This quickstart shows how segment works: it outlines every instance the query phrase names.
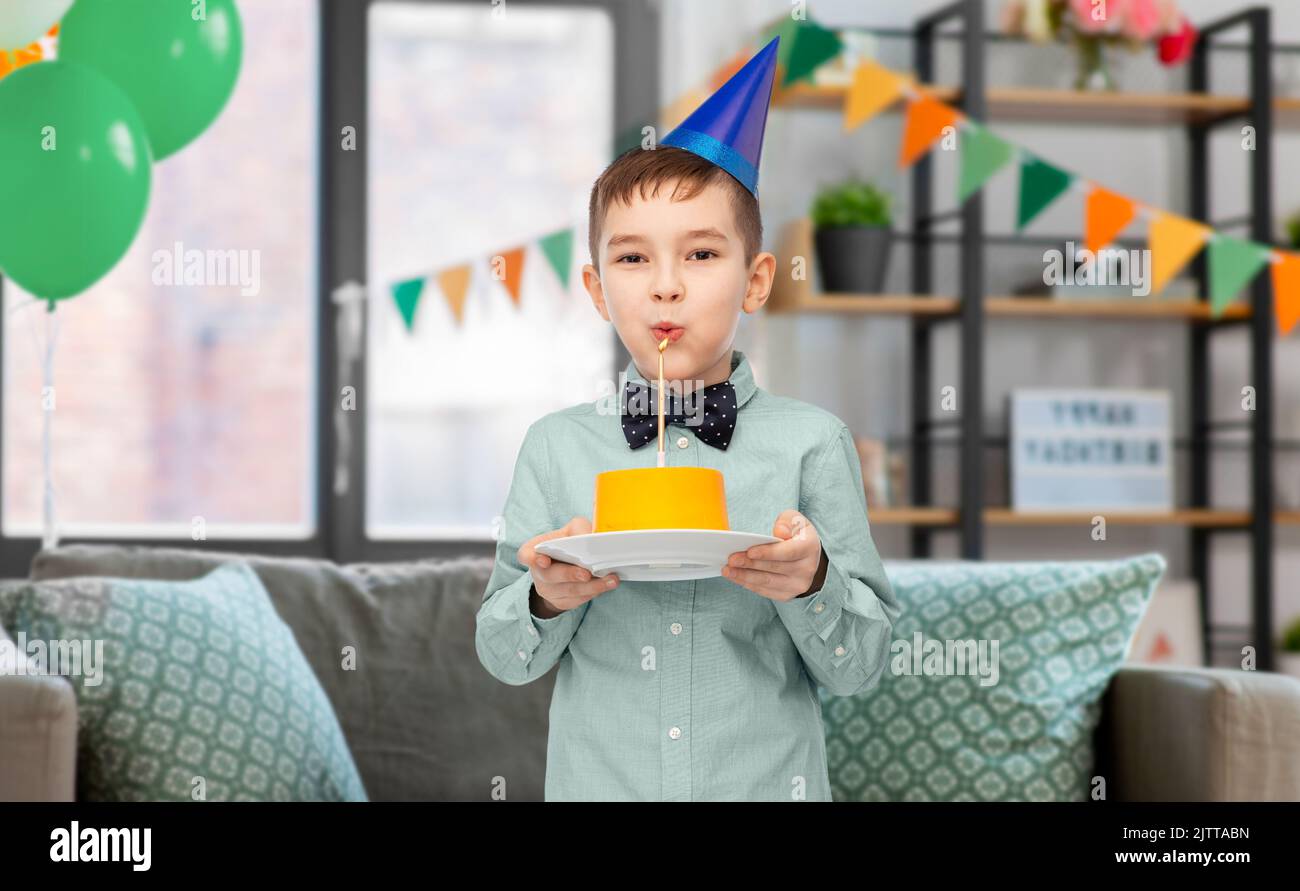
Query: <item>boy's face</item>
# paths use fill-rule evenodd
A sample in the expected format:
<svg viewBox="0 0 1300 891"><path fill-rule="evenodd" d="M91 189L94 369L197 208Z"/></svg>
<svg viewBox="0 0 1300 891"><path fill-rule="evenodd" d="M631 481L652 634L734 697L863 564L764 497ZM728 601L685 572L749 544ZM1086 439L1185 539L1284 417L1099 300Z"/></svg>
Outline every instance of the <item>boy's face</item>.
<svg viewBox="0 0 1300 891"><path fill-rule="evenodd" d="M761 252L747 265L727 190L711 183L688 200L670 201L674 183L662 184L653 198L644 199L634 190L630 206L614 201L607 211L599 239L600 274L590 263L583 268L583 281L600 315L612 324L647 381L657 377L661 324L671 328L663 355L665 380L681 381L685 390L720 382L729 376L731 348L741 312L753 313L767 300L775 268L775 256Z"/></svg>

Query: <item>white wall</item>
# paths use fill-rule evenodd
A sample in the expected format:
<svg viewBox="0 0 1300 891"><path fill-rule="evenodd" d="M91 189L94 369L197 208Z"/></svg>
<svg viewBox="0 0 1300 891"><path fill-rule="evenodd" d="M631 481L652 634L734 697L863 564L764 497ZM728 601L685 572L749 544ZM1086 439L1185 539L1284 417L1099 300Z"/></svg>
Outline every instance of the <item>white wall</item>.
<svg viewBox="0 0 1300 891"><path fill-rule="evenodd" d="M909 429L909 320L870 317L804 318L745 317L738 346L753 356L760 385L775 392L819 402L844 419L858 436L905 435ZM1027 385L1164 387L1174 392L1176 433L1186 430L1187 325L1165 322L999 320L988 322L984 416L990 434L1005 433L1004 398L1012 387ZM888 114L846 135L836 112L775 110L770 115L759 181L768 250L774 249L781 225L805 213L818 186L852 175L870 177L896 194L897 220L907 219L907 179L895 165L901 116ZM995 123L994 131L1067 168L1153 205L1187 213L1187 139L1178 127L1097 127ZM790 9L782 0L663 0L663 97L670 100L705 79L717 64L738 51L759 27ZM1092 542L1086 529L987 527L986 554L990 559L1105 558L1156 549L1168 557L1171 578L1189 574L1185 528L1110 526L1108 542ZM987 78L989 85L1070 86L1074 56L1063 47L990 44ZM1211 575L1217 622L1247 621L1248 550L1245 536L1220 534L1214 545ZM811 5L811 16L831 27L905 27L943 2L822 0ZM1217 334L1212 355L1212 418L1238 415L1237 393L1251 381L1245 329ZM1232 131L1213 142L1212 216L1238 216L1246 206L1247 161ZM1275 436L1300 440L1300 335L1275 339ZM1300 526L1281 526L1276 530L1275 621L1278 626L1300 612ZM1280 130L1274 142L1273 205L1277 221L1300 208L1300 178L1293 161L1300 153L1300 125ZM1121 87L1148 91L1185 90L1186 69L1163 69L1145 52L1115 59ZM989 289L996 294L1041 270L1041 250L994 247L985 255ZM1249 503L1246 452L1218 450L1211 493L1215 506L1240 507ZM1014 172L1004 171L985 189L986 230L1010 232L1017 185ZM1300 452L1281 452L1275 462L1279 507L1300 508ZM1081 229L1081 202L1068 195L1034 223L1039 232L1068 235ZM956 331L951 325L936 339L935 387L960 383ZM1216 54L1215 92L1241 92L1245 85L1245 53ZM1274 41L1300 43L1300 2L1272 0ZM1300 96L1300 52L1274 55L1276 93ZM1221 17L1260 0L1182 0L1182 6L1196 22ZM878 56L887 64L906 71L912 67L910 41L881 38ZM958 253L953 248L937 254L935 290L953 294ZM906 556L906 529L882 526L872 529L883 555ZM1005 503L1004 451L989 450L990 502ZM936 202L945 210L955 189L952 158L937 161ZM939 53L942 82L957 82L959 47L949 42ZM909 292L906 250L893 253L889 288ZM937 466L939 500L955 502L954 478ZM956 535L940 535L935 555L956 556ZM1179 467L1178 499L1186 501L1185 467ZM989 28L996 27L997 0L989 0Z"/></svg>

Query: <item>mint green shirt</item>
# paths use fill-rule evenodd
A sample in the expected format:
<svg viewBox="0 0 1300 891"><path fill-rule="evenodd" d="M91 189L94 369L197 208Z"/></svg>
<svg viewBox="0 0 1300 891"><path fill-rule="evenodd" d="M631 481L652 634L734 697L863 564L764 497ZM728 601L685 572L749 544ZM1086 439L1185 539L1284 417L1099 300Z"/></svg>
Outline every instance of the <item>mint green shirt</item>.
<svg viewBox="0 0 1300 891"><path fill-rule="evenodd" d="M607 470L657 466L657 442L632 450L622 433L617 395L551 412L529 426L518 454L496 549L496 562L477 616L476 647L481 663L495 677L514 686L532 682L559 665L550 710L545 792L546 800L831 800L818 684L837 695L850 695L872 688L884 673L899 606L870 534L859 458L850 431L834 414L804 402L759 390L745 354L733 349L731 380L739 406L734 435L725 451L699 441L691 427L665 426L665 465L713 467L723 472L730 529L770 535L778 514L793 507L805 515L818 533L829 562L823 587L806 597L777 603L723 577L675 582L627 582L555 617L540 619L530 612L531 571L516 560L521 544L539 534L560 528L576 515L591 518L596 474ZM645 382L633 362L628 363L626 379Z"/></svg>

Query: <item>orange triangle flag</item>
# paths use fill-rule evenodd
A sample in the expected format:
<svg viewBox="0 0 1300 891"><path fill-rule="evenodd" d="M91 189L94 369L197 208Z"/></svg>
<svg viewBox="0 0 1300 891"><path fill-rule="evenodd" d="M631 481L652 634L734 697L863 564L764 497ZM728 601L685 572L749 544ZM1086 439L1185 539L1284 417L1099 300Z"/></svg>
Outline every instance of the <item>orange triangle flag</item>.
<svg viewBox="0 0 1300 891"><path fill-rule="evenodd" d="M755 52L748 48L739 52L713 72L709 79L709 89L716 92L740 70Z"/></svg>
<svg viewBox="0 0 1300 891"><path fill-rule="evenodd" d="M1130 199L1101 187L1095 187L1087 197L1085 219L1085 247L1095 253L1109 245L1132 220L1135 214L1136 206Z"/></svg>
<svg viewBox="0 0 1300 891"><path fill-rule="evenodd" d="M1160 213L1149 227L1148 240L1152 261L1151 284L1151 294L1159 294L1173 277L1201 250L1211 232L1210 228L1192 220L1172 214Z"/></svg>
<svg viewBox="0 0 1300 891"><path fill-rule="evenodd" d="M524 260L525 247L521 246L505 252L501 255L504 260L504 285L511 298L517 307L520 303L520 289Z"/></svg>
<svg viewBox="0 0 1300 891"><path fill-rule="evenodd" d="M691 113L708 99L710 94L703 89L695 88L680 96L660 112L660 125L665 133L681 124Z"/></svg>
<svg viewBox="0 0 1300 891"><path fill-rule="evenodd" d="M887 108L900 98L903 92L904 78L873 61L865 60L857 68L844 105L844 131L849 132Z"/></svg>
<svg viewBox="0 0 1300 891"><path fill-rule="evenodd" d="M1281 259L1272 265L1272 276L1275 313L1280 330L1284 336L1290 333L1300 318L1300 254L1280 253Z"/></svg>
<svg viewBox="0 0 1300 891"><path fill-rule="evenodd" d="M945 127L956 126L958 119L958 112L953 108L927 95L908 103L906 118L899 162L900 168L906 168L916 161L942 134Z"/></svg>
<svg viewBox="0 0 1300 891"><path fill-rule="evenodd" d="M463 322L463 313L468 284L470 279L471 268L467 263L460 266L443 270L438 277L438 284L457 322Z"/></svg>

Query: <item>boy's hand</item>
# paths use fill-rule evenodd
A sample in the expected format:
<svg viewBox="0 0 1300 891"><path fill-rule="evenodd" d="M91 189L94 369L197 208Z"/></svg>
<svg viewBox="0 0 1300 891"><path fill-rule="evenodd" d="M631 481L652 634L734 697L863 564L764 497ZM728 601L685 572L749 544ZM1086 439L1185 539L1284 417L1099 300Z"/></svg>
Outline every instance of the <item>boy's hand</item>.
<svg viewBox="0 0 1300 891"><path fill-rule="evenodd" d="M785 540L753 546L745 551L732 553L722 571L723 576L769 599L784 601L807 595L824 584L827 561L819 536L810 521L796 510L790 509L782 512L775 522L772 535Z"/></svg>
<svg viewBox="0 0 1300 891"><path fill-rule="evenodd" d="M554 560L547 555L537 553L534 546L546 540L590 533L593 527L587 517L573 517L563 528L535 536L523 544L517 554L518 562L531 569L534 588L542 601L541 605L530 603L530 607L540 618L550 618L579 605L617 586L619 580L615 574L594 578L590 572L581 566Z"/></svg>

